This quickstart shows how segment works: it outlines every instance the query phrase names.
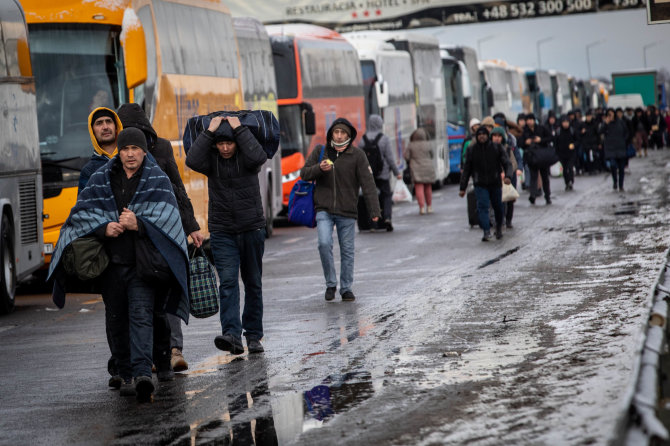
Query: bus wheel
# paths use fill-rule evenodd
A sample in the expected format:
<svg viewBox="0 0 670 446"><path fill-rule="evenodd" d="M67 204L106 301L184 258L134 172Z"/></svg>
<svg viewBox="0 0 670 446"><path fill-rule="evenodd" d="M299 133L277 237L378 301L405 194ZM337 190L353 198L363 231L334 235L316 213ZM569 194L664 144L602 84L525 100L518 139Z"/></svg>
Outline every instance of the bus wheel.
<svg viewBox="0 0 670 446"><path fill-rule="evenodd" d="M273 233L273 222L274 218L272 210L272 190L270 189L267 197L266 204L265 214L266 226L266 238L270 238Z"/></svg>
<svg viewBox="0 0 670 446"><path fill-rule="evenodd" d="M9 220L6 215L3 216L0 231L1 231L0 242L0 314L7 314L11 312L14 307L16 284L16 275Z"/></svg>

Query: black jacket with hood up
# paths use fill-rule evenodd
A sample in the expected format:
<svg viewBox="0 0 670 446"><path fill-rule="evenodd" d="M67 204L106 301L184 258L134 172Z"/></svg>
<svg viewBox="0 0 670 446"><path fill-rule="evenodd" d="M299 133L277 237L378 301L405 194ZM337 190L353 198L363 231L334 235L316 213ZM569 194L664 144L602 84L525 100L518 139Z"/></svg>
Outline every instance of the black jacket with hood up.
<svg viewBox="0 0 670 446"><path fill-rule="evenodd" d="M152 154L160 168L166 173L172 184L173 191L177 200L181 219L184 230L187 236L193 232L201 229L195 218L192 204L187 194L176 163L171 143L168 140L158 137L142 108L137 103L126 103L119 107L117 114L124 128L133 127L142 130L147 140L148 152Z"/></svg>
<svg viewBox="0 0 670 446"><path fill-rule="evenodd" d="M303 180L309 181L316 180L314 195L315 210L320 211L325 211L331 214L352 218L357 218L358 214L357 206L359 189L362 188L367 208L371 218L381 216L377 191L371 169L365 153L353 144L358 133L355 128L347 119L339 118L333 122L327 133L324 157L330 159L333 163L333 168L326 172L322 171L319 165L321 147L317 146L308 157L300 174ZM348 147L342 152L338 152L331 146L333 129L336 124L344 124L351 130L351 141Z"/></svg>
<svg viewBox="0 0 670 446"><path fill-rule="evenodd" d="M207 176L209 196L208 213L208 222L209 232L220 232L235 234L264 228L266 224L263 210L258 173L267 160L267 154L248 128L244 126L240 126L232 131L237 148L232 157L227 159L222 157L216 147L214 134L208 130L201 133L193 143L187 155L186 165L192 169Z"/></svg>

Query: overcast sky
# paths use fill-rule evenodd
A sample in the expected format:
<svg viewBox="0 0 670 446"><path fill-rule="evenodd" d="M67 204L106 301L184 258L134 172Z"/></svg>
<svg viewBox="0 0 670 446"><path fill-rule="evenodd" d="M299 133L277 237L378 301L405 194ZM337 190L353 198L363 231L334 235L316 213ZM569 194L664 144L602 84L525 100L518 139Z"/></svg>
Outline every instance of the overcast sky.
<svg viewBox="0 0 670 446"><path fill-rule="evenodd" d="M435 35L441 42L467 45L477 50L479 40L480 51L479 59L502 59L513 65L522 66L537 66L537 41L546 38L554 38L540 44L542 68L560 70L581 78L588 78L586 45L601 40L603 42L590 48L592 77L610 77L612 72L644 68L643 46L659 41L655 46L646 49L648 67L670 69L670 24L646 25L646 8L626 11L597 13L567 16L442 27L438 28L425 28L420 31Z"/></svg>

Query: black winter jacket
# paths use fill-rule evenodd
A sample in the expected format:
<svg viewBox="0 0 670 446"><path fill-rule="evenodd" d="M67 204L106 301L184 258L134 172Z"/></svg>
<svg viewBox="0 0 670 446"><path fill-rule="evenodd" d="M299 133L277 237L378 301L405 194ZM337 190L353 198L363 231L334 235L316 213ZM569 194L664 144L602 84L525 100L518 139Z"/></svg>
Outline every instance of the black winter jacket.
<svg viewBox="0 0 670 446"><path fill-rule="evenodd" d="M594 119L590 122L583 122L580 129L579 138L580 144L586 149L595 149L599 144L600 140L598 132L598 125Z"/></svg>
<svg viewBox="0 0 670 446"><path fill-rule="evenodd" d="M499 144L495 144L489 141L484 144L476 143L470 145L466 154L466 159L464 169L461 177L460 190L466 190L470 176L472 176L474 185L480 187L502 187L502 180L500 174L504 172L506 177L512 179L514 172L511 163L504 148Z"/></svg>
<svg viewBox="0 0 670 446"><path fill-rule="evenodd" d="M627 156L627 146L626 142L628 138L628 127L621 119L615 118L611 123L603 123L604 144L603 142L605 159L626 158Z"/></svg>
<svg viewBox="0 0 670 446"><path fill-rule="evenodd" d="M142 130L148 141L148 151L152 154L161 170L163 170L171 181L173 190L178 204L182 225L187 236L193 232L201 229L195 218L192 204L188 196L179 172L175 159L171 143L167 139L159 138L150 123L146 115L140 106L134 103L128 103L122 105L117 112L124 128L133 127Z"/></svg>
<svg viewBox="0 0 670 446"><path fill-rule="evenodd" d="M362 189L368 211L371 218L381 216L377 191L371 169L365 153L353 145L357 133L355 128L345 118L338 118L332 124L327 133L325 150L324 157L333 161L333 169L326 172L322 171L319 165L320 147L315 148L309 156L301 170L302 179L308 181L316 180L316 185L314 193L315 210L351 218L358 218L358 191ZM348 126L351 132L351 142L348 148L339 153L331 147L333 128L336 124L344 124Z"/></svg>
<svg viewBox="0 0 670 446"><path fill-rule="evenodd" d="M258 172L267 160L266 153L247 127L239 126L233 132L237 148L233 156L228 159L222 157L215 146L213 133L207 130L200 134L191 147L186 158L186 165L192 169L207 176L209 196L208 213L208 225L210 233L219 231L234 234L265 228L265 221L258 177Z"/></svg>
<svg viewBox="0 0 670 446"><path fill-rule="evenodd" d="M555 138L554 145L556 150L556 154L562 159L570 158L576 154L576 149L577 141L574 135L572 127L568 127L567 130L561 127L557 130L557 134ZM572 143L572 148L569 147Z"/></svg>

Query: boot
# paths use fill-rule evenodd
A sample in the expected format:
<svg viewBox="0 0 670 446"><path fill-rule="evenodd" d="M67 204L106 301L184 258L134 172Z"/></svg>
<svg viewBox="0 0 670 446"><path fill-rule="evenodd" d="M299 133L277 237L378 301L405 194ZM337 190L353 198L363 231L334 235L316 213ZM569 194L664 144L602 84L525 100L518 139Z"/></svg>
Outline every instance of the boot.
<svg viewBox="0 0 670 446"><path fill-rule="evenodd" d="M172 348L171 355L171 365L174 372L179 372L184 371L188 369L188 365L183 356L181 349L177 348Z"/></svg>

